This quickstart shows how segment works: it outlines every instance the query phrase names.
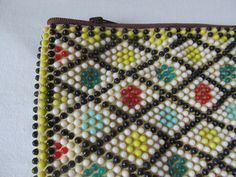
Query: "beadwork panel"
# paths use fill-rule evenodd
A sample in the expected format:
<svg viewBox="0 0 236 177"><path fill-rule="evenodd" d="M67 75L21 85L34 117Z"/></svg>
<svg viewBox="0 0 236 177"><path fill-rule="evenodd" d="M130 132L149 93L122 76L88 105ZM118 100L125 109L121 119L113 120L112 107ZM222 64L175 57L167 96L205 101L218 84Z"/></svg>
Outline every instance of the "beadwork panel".
<svg viewBox="0 0 236 177"><path fill-rule="evenodd" d="M38 129L38 133L32 134L36 138L33 142L35 156L33 160L34 165L33 173L40 177L59 177L134 177L138 176L153 177L200 177L204 176L217 177L232 177L236 175L236 96L235 92L236 78L236 29L229 27L168 27L139 29L103 27L96 26L52 24L44 28L42 38L37 72L39 73L36 96L38 96L38 107L34 109L38 114L33 118L38 122L32 126Z"/></svg>

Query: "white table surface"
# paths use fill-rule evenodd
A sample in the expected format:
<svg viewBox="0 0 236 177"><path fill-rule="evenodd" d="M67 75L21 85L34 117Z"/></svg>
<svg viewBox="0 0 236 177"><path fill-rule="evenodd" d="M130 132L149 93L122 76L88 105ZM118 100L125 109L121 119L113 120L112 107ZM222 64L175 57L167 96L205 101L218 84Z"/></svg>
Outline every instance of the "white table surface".
<svg viewBox="0 0 236 177"><path fill-rule="evenodd" d="M39 44L42 27L50 17L56 16L86 19L93 16L102 16L108 19L118 22L130 23L179 22L189 23L193 22L197 23L226 24L232 24L236 25L236 0L152 0L72 0L0 0L0 177L28 177L33 176L31 173L32 166L31 162L32 156L32 130L33 100L35 70L36 66L35 64L37 60L36 55Z"/></svg>

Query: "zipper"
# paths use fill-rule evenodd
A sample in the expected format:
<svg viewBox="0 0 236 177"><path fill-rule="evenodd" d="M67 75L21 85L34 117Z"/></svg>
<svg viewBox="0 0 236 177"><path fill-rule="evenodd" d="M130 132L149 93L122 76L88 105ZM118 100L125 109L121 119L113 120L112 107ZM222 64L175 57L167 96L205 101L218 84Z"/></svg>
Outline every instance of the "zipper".
<svg viewBox="0 0 236 177"><path fill-rule="evenodd" d="M90 26L90 25L110 27L114 27L133 28L146 28L165 27L189 27L191 28L196 27L236 27L236 25L221 25L209 24L191 23L160 23L134 24L122 23L118 23L108 20L102 18L104 17L93 17L89 19L89 21L75 19L65 18L56 17L48 19L47 23L48 25L53 24L67 24L82 25L86 25Z"/></svg>

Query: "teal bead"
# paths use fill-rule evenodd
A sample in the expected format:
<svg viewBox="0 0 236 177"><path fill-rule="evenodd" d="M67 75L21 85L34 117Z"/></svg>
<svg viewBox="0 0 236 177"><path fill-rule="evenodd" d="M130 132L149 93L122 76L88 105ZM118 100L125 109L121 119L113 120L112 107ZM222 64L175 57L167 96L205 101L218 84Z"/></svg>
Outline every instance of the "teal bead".
<svg viewBox="0 0 236 177"><path fill-rule="evenodd" d="M169 128L173 127L173 123L172 122L168 122L167 125L168 129Z"/></svg>
<svg viewBox="0 0 236 177"><path fill-rule="evenodd" d="M106 168L102 167L100 168L99 169L99 174L101 174L101 175L106 173L107 172Z"/></svg>
<svg viewBox="0 0 236 177"><path fill-rule="evenodd" d="M96 132L96 128L92 128L89 130L90 134L94 135L95 133L96 135L97 130Z"/></svg>
<svg viewBox="0 0 236 177"><path fill-rule="evenodd" d="M171 176L174 175L174 172L171 168L168 172Z"/></svg>
<svg viewBox="0 0 236 177"><path fill-rule="evenodd" d="M88 113L90 117L92 117L96 114L95 111L89 111L89 113Z"/></svg>
<svg viewBox="0 0 236 177"><path fill-rule="evenodd" d="M162 116L165 116L166 112L165 114L165 111L161 111L158 113Z"/></svg>
<svg viewBox="0 0 236 177"><path fill-rule="evenodd" d="M96 173L91 176L93 177L101 177L103 176L98 173Z"/></svg>
<svg viewBox="0 0 236 177"><path fill-rule="evenodd" d="M81 128L85 130L86 129L88 128L88 124L87 123L83 123L81 126Z"/></svg>
<svg viewBox="0 0 236 177"><path fill-rule="evenodd" d="M172 120L172 116L170 115L166 115L166 119L168 120Z"/></svg>
<svg viewBox="0 0 236 177"><path fill-rule="evenodd" d="M234 115L232 114L228 114L228 118L230 119L234 119Z"/></svg>
<svg viewBox="0 0 236 177"><path fill-rule="evenodd" d="M91 118L89 120L89 124L91 125L95 125L96 121L95 119Z"/></svg>
<svg viewBox="0 0 236 177"><path fill-rule="evenodd" d="M172 121L173 125L174 124L178 122L178 119L177 118L173 118Z"/></svg>
<svg viewBox="0 0 236 177"><path fill-rule="evenodd" d="M161 69L158 68L156 71L157 74L160 74L161 73Z"/></svg>
<svg viewBox="0 0 236 177"><path fill-rule="evenodd" d="M100 114L98 114L94 117L98 120L102 120L102 115Z"/></svg>
<svg viewBox="0 0 236 177"><path fill-rule="evenodd" d="M83 114L82 116L82 120L85 121L88 119L88 115L87 114Z"/></svg>
<svg viewBox="0 0 236 177"><path fill-rule="evenodd" d="M93 172L93 171L89 169L86 169L85 171L84 169L83 176L90 176Z"/></svg>
<svg viewBox="0 0 236 177"><path fill-rule="evenodd" d="M225 83L230 83L232 80L233 79L227 78L225 79Z"/></svg>
<svg viewBox="0 0 236 177"><path fill-rule="evenodd" d="M171 115L175 117L177 114L177 112L176 111L172 111L171 114Z"/></svg>
<svg viewBox="0 0 236 177"><path fill-rule="evenodd" d="M164 111L165 110L167 112L171 112L171 108L169 107L165 107Z"/></svg>
<svg viewBox="0 0 236 177"><path fill-rule="evenodd" d="M161 119L160 121L162 124L166 124L167 123L166 119Z"/></svg>
<svg viewBox="0 0 236 177"><path fill-rule="evenodd" d="M161 68L163 70L167 69L168 66L164 64L163 64Z"/></svg>
<svg viewBox="0 0 236 177"><path fill-rule="evenodd" d="M96 163L95 163L93 164L92 164L91 168L94 172L95 171L99 168L99 165Z"/></svg>
<svg viewBox="0 0 236 177"><path fill-rule="evenodd" d="M99 123L95 126L99 129L102 129L103 128L103 124L101 123Z"/></svg>

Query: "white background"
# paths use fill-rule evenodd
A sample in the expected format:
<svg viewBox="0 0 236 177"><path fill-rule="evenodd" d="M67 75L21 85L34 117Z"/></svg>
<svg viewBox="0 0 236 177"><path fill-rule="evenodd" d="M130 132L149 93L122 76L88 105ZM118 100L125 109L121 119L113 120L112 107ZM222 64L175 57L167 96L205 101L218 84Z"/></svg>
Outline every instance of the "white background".
<svg viewBox="0 0 236 177"><path fill-rule="evenodd" d="M94 16L100 16L117 22L130 23L148 23L169 22L197 23L227 24L236 25L236 0L154 0L65 0L0 0L0 177L28 177L32 176L31 172L32 146L31 144L32 140L31 136L32 130L33 100L35 68L37 49L39 44L42 27L46 24L47 19L54 16L67 17L85 19Z"/></svg>

